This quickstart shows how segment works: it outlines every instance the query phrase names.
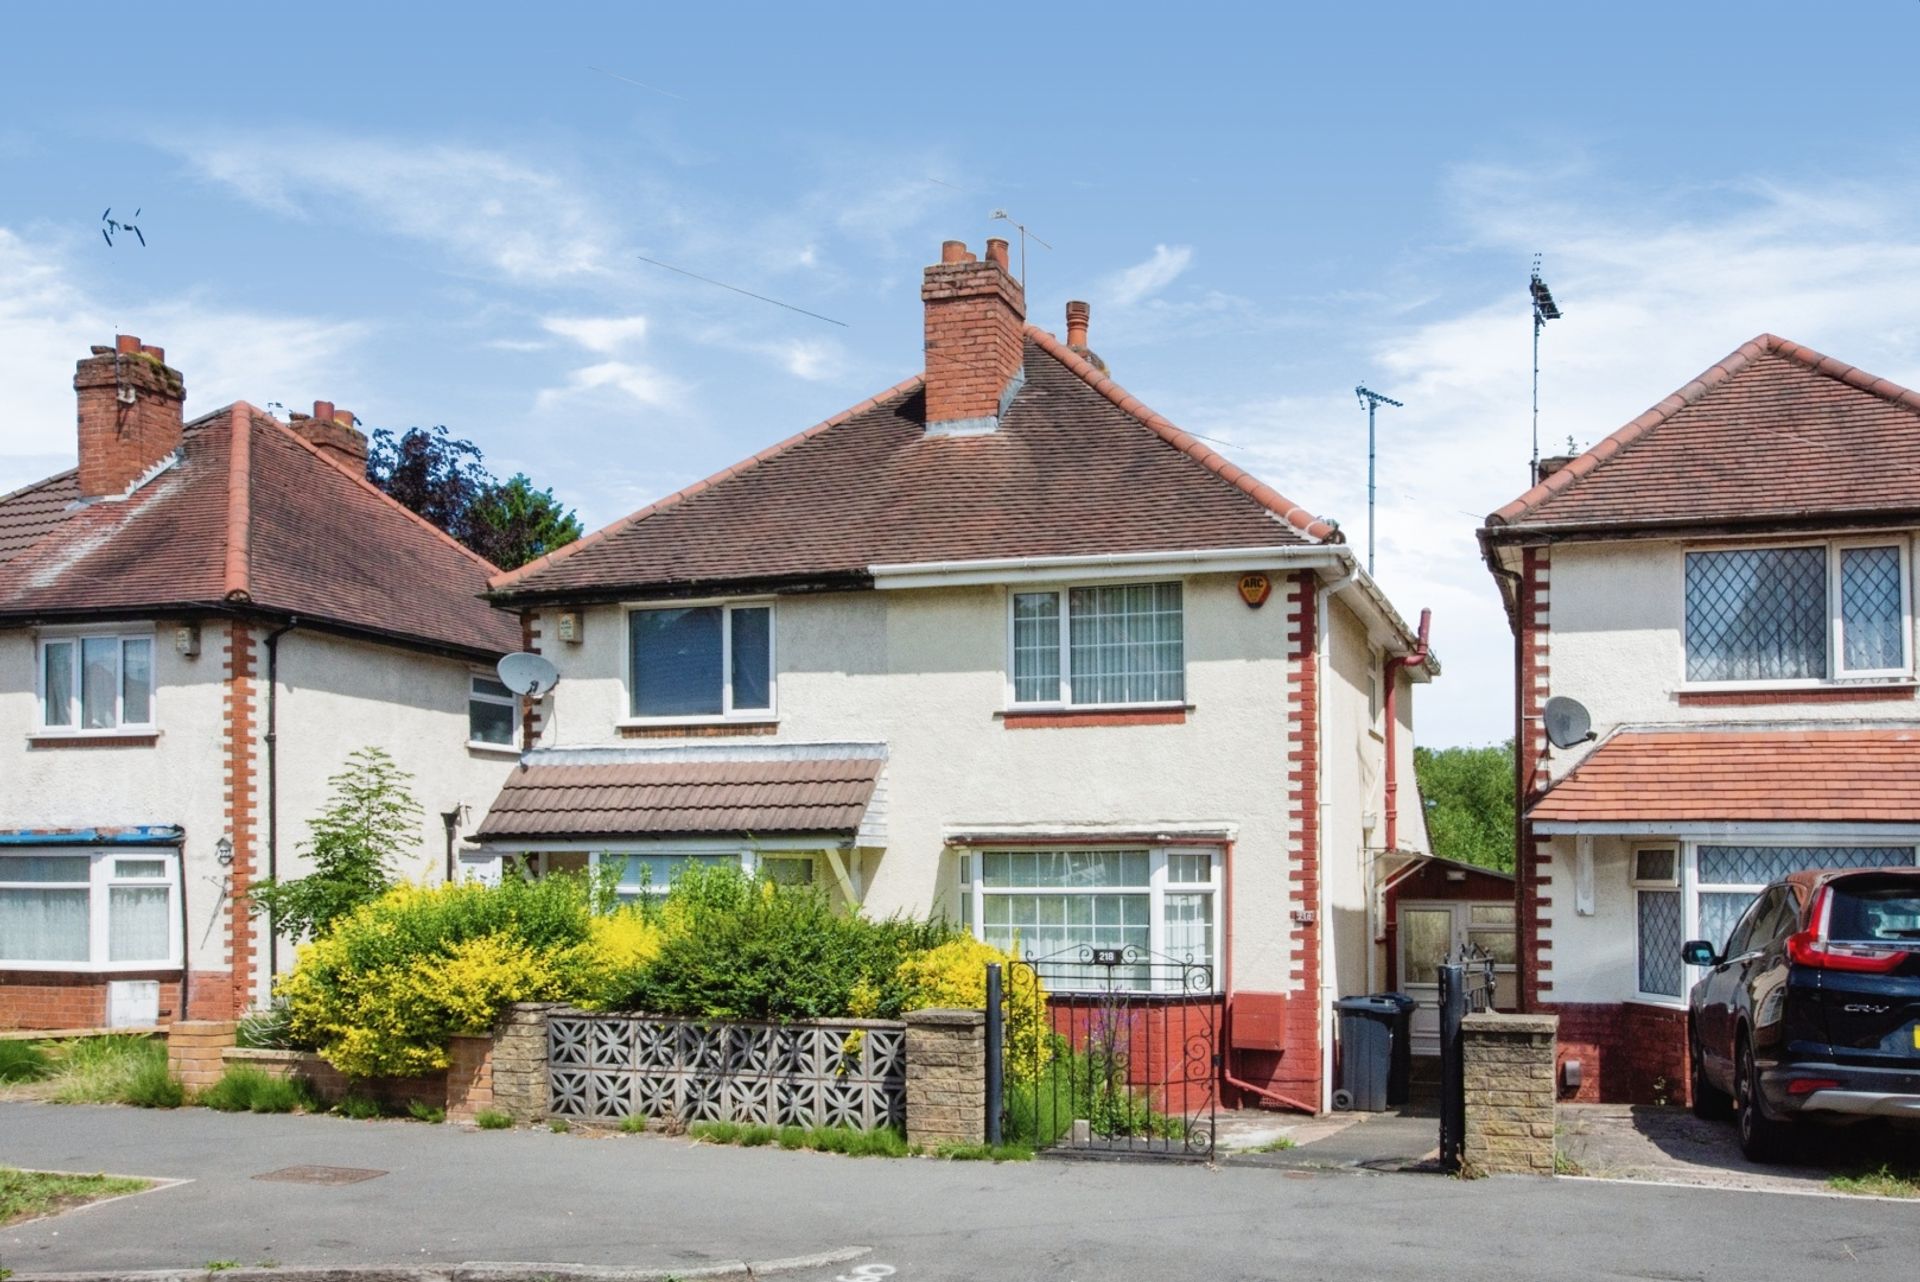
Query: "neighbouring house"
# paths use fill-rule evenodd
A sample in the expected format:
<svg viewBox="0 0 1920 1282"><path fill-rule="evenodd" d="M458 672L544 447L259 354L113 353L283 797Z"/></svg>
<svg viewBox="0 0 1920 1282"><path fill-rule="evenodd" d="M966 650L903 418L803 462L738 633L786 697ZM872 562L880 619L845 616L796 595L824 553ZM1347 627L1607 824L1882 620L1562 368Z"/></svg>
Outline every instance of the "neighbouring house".
<svg viewBox="0 0 1920 1282"><path fill-rule="evenodd" d="M1920 841L1920 739L1912 623L1914 535L1920 527L1920 395L1784 339L1762 334L1578 458L1543 460L1537 485L1489 517L1479 535L1516 635L1521 1007L1559 1013L1562 1089L1578 1099L1684 1101L1689 1090L1687 995L1699 972L1681 963L1681 942L1701 937L1722 945L1763 886L1792 869L1914 864ZM1548 698L1574 699L1591 716L1591 740L1573 723L1549 738Z"/></svg>
<svg viewBox="0 0 1920 1282"><path fill-rule="evenodd" d="M628 894L661 887L689 860L734 863L822 886L867 913L945 913L990 941L1031 954L1192 958L1201 999L1226 1009L1220 1059L1229 1097L1324 1109L1332 1053L1331 1000L1378 986L1377 894L1385 874L1427 846L1412 776L1412 688L1439 672L1425 641L1394 610L1331 524L1261 483L1123 391L1088 345L1086 304L1068 304L1066 342L1026 323L1023 287L1008 271L1006 242L992 239L982 260L952 241L923 276L926 367L907 381L492 583L495 602L523 612L527 634L561 674L531 725L538 738L483 820L465 857L480 876L519 859L536 871L617 861Z"/></svg>
<svg viewBox="0 0 1920 1282"><path fill-rule="evenodd" d="M493 678L492 664L520 644L519 624L480 599L494 569L365 481L366 439L328 403L286 424L241 402L183 423L184 382L159 349L124 336L77 363L78 466L0 499L0 1028L127 1026L231 1015L261 1003L292 950L249 914L246 891L258 878L304 872L299 844L352 749L379 746L410 773L424 813L410 879L447 874L462 813L485 805L514 761L517 706Z"/></svg>

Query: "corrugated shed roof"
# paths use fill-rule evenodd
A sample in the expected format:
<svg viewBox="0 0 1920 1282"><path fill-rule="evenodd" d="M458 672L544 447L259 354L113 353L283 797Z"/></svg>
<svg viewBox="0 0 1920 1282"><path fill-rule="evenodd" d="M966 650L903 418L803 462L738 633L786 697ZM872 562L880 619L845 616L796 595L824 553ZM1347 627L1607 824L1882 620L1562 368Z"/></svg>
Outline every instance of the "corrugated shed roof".
<svg viewBox="0 0 1920 1282"><path fill-rule="evenodd" d="M1920 394L1774 335L1764 333L1489 517L1486 523L1495 538L1503 527L1633 527L1817 519L1840 513L1887 513L1920 511Z"/></svg>
<svg viewBox="0 0 1920 1282"><path fill-rule="evenodd" d="M188 423L178 458L126 498L79 505L71 471L0 500L0 554L0 606L0 616L125 609L131 611L245 603L307 619L490 655L519 649L518 622L479 598L494 568L359 478L347 473L272 417L238 404ZM245 425L246 450L235 450L237 425Z"/></svg>
<svg viewBox="0 0 1920 1282"><path fill-rule="evenodd" d="M496 581L495 590L515 599L706 581L862 575L871 565L1040 556L1298 545L1338 539L1337 532L1144 406L1052 336L1029 326L1025 348L1025 382L990 435L929 437L924 430L924 396L917 378Z"/></svg>
<svg viewBox="0 0 1920 1282"><path fill-rule="evenodd" d="M1920 729L1896 729L1800 730L1624 731L1604 741L1528 811L1530 821L1589 822L1605 821L1920 822Z"/></svg>
<svg viewBox="0 0 1920 1282"><path fill-rule="evenodd" d="M878 758L804 758L773 756L747 760L634 760L595 764L524 764L509 777L474 836L478 840L719 834L817 833L850 836L858 829L885 762Z"/></svg>

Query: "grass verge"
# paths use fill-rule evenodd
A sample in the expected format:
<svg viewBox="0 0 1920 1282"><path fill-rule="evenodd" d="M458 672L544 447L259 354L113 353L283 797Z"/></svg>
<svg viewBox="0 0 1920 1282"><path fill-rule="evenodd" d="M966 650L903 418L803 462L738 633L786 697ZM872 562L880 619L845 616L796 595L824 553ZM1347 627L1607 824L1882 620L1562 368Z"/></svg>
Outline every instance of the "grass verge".
<svg viewBox="0 0 1920 1282"><path fill-rule="evenodd" d="M98 1175L60 1175L0 1167L0 1226L77 1206L102 1198L140 1191L151 1186L146 1180Z"/></svg>
<svg viewBox="0 0 1920 1282"><path fill-rule="evenodd" d="M1828 1186L1836 1191L1853 1194L1912 1199L1920 1199L1920 1172L1895 1170L1891 1165L1883 1165L1876 1170L1848 1175L1835 1175L1828 1180Z"/></svg>
<svg viewBox="0 0 1920 1282"><path fill-rule="evenodd" d="M52 1053L53 1089L49 1097L56 1103L124 1103L144 1107L172 1108L184 1103L185 1091L168 1071L165 1042L138 1035L107 1035L80 1039L59 1044Z"/></svg>
<svg viewBox="0 0 1920 1282"><path fill-rule="evenodd" d="M9 1084L39 1081L51 1076L55 1068L45 1049L35 1042L19 1040L0 1041L0 1084Z"/></svg>
<svg viewBox="0 0 1920 1282"><path fill-rule="evenodd" d="M691 1137L711 1143L755 1147L776 1145L784 1149L838 1153L850 1156L906 1157L912 1153L903 1134L894 1127L863 1131L835 1127L809 1128L790 1126L753 1125L730 1122L703 1122L689 1126L687 1132Z"/></svg>

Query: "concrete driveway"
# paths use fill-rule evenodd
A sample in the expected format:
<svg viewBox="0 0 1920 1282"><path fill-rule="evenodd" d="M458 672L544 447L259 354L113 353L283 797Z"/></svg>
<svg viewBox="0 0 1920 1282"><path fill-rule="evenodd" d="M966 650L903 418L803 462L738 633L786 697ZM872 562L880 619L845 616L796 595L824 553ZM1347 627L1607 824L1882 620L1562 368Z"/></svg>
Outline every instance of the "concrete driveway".
<svg viewBox="0 0 1920 1282"><path fill-rule="evenodd" d="M339 1268L487 1261L564 1264L691 1270L723 1260L763 1261L867 1247L857 1261L789 1273L796 1282L866 1279L1157 1282L1184 1279L1608 1279L1911 1279L1920 1251L1920 1217L1913 1206L1865 1199L1810 1198L1541 1179L1464 1180L1352 1170L1047 1161L1007 1164L844 1158L808 1153L724 1148L653 1136L553 1134L310 1117L0 1103L0 1163L46 1169L99 1170L179 1178L188 1182L0 1232L0 1265L24 1275L63 1270L202 1268L211 1261ZM258 1176L308 1164L376 1172L351 1184L261 1180Z"/></svg>
<svg viewBox="0 0 1920 1282"><path fill-rule="evenodd" d="M1883 1163L1914 1163L1915 1141L1887 1130L1807 1128L1798 1147L1796 1163L1760 1166L1742 1157L1733 1123L1703 1121L1680 1107L1601 1105L1562 1105L1558 1111L1558 1149L1580 1174L1594 1177L1657 1181L1720 1188L1766 1191L1828 1192L1831 1177L1876 1168Z"/></svg>

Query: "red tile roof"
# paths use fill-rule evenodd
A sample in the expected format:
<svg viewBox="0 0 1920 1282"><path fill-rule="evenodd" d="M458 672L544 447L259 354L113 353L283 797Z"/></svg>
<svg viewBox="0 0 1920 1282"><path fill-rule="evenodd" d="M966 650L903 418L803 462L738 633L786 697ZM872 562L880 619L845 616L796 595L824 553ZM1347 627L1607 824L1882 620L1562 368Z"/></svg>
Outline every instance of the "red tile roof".
<svg viewBox="0 0 1920 1282"><path fill-rule="evenodd" d="M238 606L297 616L311 623L486 656L519 649L517 621L479 599L495 568L355 475L341 469L275 419L240 403L187 424L178 460L122 500L104 500L78 508L72 472L0 499L0 618Z"/></svg>
<svg viewBox="0 0 1920 1282"><path fill-rule="evenodd" d="M705 834L852 834L858 829L884 763L879 757L822 759L771 755L757 760L632 759L600 764L524 764L512 773L475 834L476 839L654 836Z"/></svg>
<svg viewBox="0 0 1920 1282"><path fill-rule="evenodd" d="M534 599L667 584L863 576L871 565L1036 556L1302 545L1341 539L1338 530L1266 486L1151 410L1050 334L1029 325L1025 344L1025 380L993 434L931 437L924 433L924 393L917 377L495 581L495 590L510 599Z"/></svg>
<svg viewBox="0 0 1920 1282"><path fill-rule="evenodd" d="M1920 822L1920 729L1799 730L1621 731L1601 744L1527 812L1531 821L1749 821Z"/></svg>
<svg viewBox="0 0 1920 1282"><path fill-rule="evenodd" d="M1488 528L1619 528L1788 522L1850 513L1877 514L1920 512L1920 394L1773 335L1764 333L1486 519Z"/></svg>

